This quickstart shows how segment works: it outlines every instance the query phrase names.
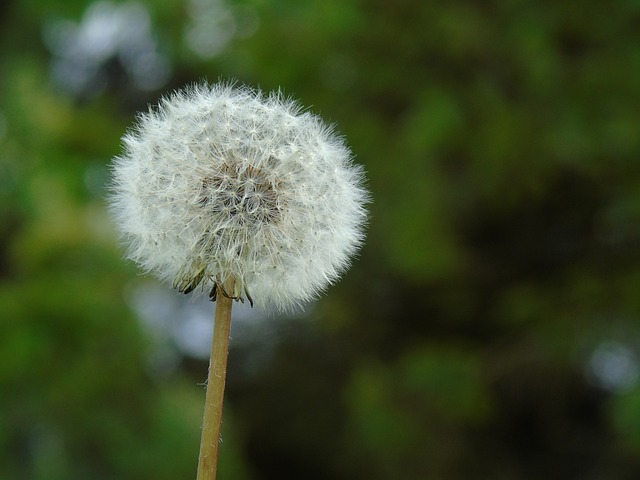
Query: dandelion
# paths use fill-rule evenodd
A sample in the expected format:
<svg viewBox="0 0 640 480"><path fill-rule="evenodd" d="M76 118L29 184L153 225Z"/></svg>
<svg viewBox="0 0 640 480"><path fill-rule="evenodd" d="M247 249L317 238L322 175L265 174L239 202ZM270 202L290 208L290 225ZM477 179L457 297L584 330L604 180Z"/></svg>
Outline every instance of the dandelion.
<svg viewBox="0 0 640 480"><path fill-rule="evenodd" d="M314 298L337 279L363 241L368 195L363 185L363 170L352 162L351 154L343 139L319 119L279 93L267 95L247 88L222 83L211 86L197 85L164 98L158 106L139 116L136 125L123 137L124 153L114 159L110 208L116 224L126 244L128 258L183 293L207 293L216 302L216 319L208 384L198 478L214 478L220 418L208 419L208 410L221 411L232 299L285 310ZM213 461L206 452L214 449Z"/></svg>

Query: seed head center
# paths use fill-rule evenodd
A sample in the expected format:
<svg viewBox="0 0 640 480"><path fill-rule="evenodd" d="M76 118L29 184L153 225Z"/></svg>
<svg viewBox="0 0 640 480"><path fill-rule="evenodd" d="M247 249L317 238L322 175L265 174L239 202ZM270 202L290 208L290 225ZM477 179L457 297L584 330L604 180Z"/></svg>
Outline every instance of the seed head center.
<svg viewBox="0 0 640 480"><path fill-rule="evenodd" d="M274 222L280 217L280 204L277 191L278 183L271 180L263 170L257 167L225 163L221 169L210 177L204 180L200 204L227 219L232 220L239 225L247 224L257 226Z"/></svg>

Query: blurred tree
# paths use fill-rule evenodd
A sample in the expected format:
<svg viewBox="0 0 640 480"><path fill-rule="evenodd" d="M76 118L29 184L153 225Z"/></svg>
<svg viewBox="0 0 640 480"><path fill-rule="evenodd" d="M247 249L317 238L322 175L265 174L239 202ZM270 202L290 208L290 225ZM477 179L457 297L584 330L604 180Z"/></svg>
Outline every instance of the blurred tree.
<svg viewBox="0 0 640 480"><path fill-rule="evenodd" d="M301 317L254 319L254 342L232 342L221 478L394 479L633 479L640 475L640 174L640 39L638 2L452 1L173 0L141 3L33 0L0 5L0 478L173 478L194 477L206 362L184 355L161 374L149 365L158 337L139 326L132 296L139 284L133 268L123 263L103 205L109 158L119 152L118 140L134 114L168 90L202 79L233 78L268 90L280 87L338 126L367 170L374 197L368 243L347 277Z"/></svg>

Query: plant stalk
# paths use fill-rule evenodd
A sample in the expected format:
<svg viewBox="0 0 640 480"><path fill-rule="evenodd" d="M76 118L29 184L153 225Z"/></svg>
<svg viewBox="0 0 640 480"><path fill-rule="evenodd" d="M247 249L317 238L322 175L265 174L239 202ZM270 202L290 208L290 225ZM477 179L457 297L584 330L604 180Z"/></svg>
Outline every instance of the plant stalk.
<svg viewBox="0 0 640 480"><path fill-rule="evenodd" d="M231 316L233 299L222 293L225 292L234 292L234 280L230 279L225 284L223 289L219 284L216 302L214 326L207 384L197 476L197 480L216 480L218 449L220 442L220 433L224 392L225 386Z"/></svg>

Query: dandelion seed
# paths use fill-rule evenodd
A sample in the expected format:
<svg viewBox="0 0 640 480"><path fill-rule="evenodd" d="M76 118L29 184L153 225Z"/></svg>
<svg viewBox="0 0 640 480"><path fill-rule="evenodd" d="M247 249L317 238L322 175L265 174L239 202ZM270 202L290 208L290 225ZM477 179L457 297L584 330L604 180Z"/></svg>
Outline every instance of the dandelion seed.
<svg viewBox="0 0 640 480"><path fill-rule="evenodd" d="M283 309L311 299L336 280L362 242L368 195L364 188L362 169L353 164L346 143L319 119L279 93L266 96L256 91L227 84L199 85L174 93L139 118L136 124L124 137L124 153L114 159L110 209L128 248L128 258L182 292L209 292L210 300L217 301L198 467L198 480L215 480L232 304L233 299Z"/></svg>
<svg viewBox="0 0 640 480"><path fill-rule="evenodd" d="M352 164L351 155L342 138L313 114L302 111L298 104L277 93L268 95L246 88L223 83L211 86L197 85L164 98L158 106L139 116L136 124L124 137L124 152L113 161L113 185L110 204L114 219L128 247L128 258L182 292L211 292L214 286L233 278L236 285L230 295L237 299L253 298L258 305L283 309L312 299L338 278L363 240L366 198L361 167Z"/></svg>

